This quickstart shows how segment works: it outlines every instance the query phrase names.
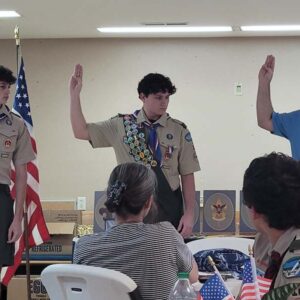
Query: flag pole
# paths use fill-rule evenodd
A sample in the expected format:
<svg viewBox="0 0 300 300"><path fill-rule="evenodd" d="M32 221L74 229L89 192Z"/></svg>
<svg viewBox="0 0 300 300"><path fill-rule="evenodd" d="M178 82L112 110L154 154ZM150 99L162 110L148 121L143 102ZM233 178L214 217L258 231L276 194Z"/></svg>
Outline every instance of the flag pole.
<svg viewBox="0 0 300 300"><path fill-rule="evenodd" d="M260 300L261 298L259 292L259 288L257 278L257 274L255 262L254 257L254 253L253 248L250 244L248 247L248 251L249 253L251 266L252 272L252 276L254 281L255 289L255 296L257 300Z"/></svg>
<svg viewBox="0 0 300 300"><path fill-rule="evenodd" d="M19 29L18 25L16 25L14 31L14 35L16 43L16 53L17 69L17 73L18 75L19 67L19 54L18 56L19 52L20 44Z"/></svg>
<svg viewBox="0 0 300 300"><path fill-rule="evenodd" d="M26 194L25 192L24 209L24 217L23 221L24 227L24 236L25 250L26 266L27 296L27 300L31 300L30 276L30 271L29 252L28 231L28 215ZM17 69L17 74L19 77L19 53L21 49L20 45L20 41L19 28L17 24L14 31L14 35L16 43L16 49Z"/></svg>
<svg viewBox="0 0 300 300"><path fill-rule="evenodd" d="M208 260L210 264L213 268L214 269L214 273L218 276L220 280L223 284L224 288L226 289L228 293L232 298L233 300L234 298L231 292L227 287L218 269L216 268L215 263L210 255L209 257L208 255Z"/></svg>

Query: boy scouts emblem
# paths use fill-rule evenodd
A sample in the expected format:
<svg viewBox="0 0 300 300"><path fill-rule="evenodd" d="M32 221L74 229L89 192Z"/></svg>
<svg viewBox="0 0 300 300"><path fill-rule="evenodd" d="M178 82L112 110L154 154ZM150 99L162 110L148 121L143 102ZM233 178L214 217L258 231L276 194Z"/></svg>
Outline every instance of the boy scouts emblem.
<svg viewBox="0 0 300 300"><path fill-rule="evenodd" d="M169 133L169 134L166 135L167 139L172 140L173 139L173 135Z"/></svg>
<svg viewBox="0 0 300 300"><path fill-rule="evenodd" d="M7 118L6 120L6 124L10 126L12 125L12 121L11 120Z"/></svg>
<svg viewBox="0 0 300 300"><path fill-rule="evenodd" d="M189 131L185 136L185 140L188 142L192 142L192 139L191 134Z"/></svg>
<svg viewBox="0 0 300 300"><path fill-rule="evenodd" d="M5 140L4 144L5 148L10 148L12 143L11 140L7 139L8 140Z"/></svg>
<svg viewBox="0 0 300 300"><path fill-rule="evenodd" d="M216 221L221 221L225 220L226 216L226 213L227 207L226 203L221 200L223 199L217 198L215 204L214 202L211 206L212 212L212 219Z"/></svg>
<svg viewBox="0 0 300 300"><path fill-rule="evenodd" d="M229 190L204 190L204 202L203 209L204 213L203 226L203 232L209 233L224 232L232 233L235 232L235 196L236 192Z"/></svg>
<svg viewBox="0 0 300 300"><path fill-rule="evenodd" d="M297 257L293 257L287 260L284 264L282 269L283 275L287 278L291 278L300 277L300 258L299 256Z"/></svg>

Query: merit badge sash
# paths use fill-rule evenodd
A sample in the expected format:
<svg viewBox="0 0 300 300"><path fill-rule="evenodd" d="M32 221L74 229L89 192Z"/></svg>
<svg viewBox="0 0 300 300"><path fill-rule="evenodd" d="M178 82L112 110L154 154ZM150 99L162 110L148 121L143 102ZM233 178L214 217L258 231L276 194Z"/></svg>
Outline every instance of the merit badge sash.
<svg viewBox="0 0 300 300"><path fill-rule="evenodd" d="M157 191L156 203L158 207L156 216L148 215L143 222L147 223L152 223L164 221L169 221L177 228L183 213L183 202L181 190L180 188L173 192L166 178L161 169L160 165L154 157L147 143L145 133L145 127L141 124L137 124L136 119L136 114L122 116L126 135L124 137L123 142L128 145L130 149L129 154L133 157L136 162L142 163L153 170L156 175L158 184Z"/></svg>
<svg viewBox="0 0 300 300"><path fill-rule="evenodd" d="M126 136L124 136L123 141L125 144L129 145L130 150L129 153L134 159L137 162L143 163L146 167L156 167L158 164L154 158L152 153L148 146L146 141L144 129L142 125L138 125L136 121L136 117L133 115L126 115L122 117Z"/></svg>

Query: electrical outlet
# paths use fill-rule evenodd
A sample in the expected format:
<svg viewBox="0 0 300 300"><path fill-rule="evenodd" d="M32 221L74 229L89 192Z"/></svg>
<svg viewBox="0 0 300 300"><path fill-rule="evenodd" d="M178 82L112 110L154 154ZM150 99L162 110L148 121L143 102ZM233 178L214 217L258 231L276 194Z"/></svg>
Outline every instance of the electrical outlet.
<svg viewBox="0 0 300 300"><path fill-rule="evenodd" d="M235 83L234 86L234 95L238 96L242 96L243 94L242 88L242 84L240 83Z"/></svg>
<svg viewBox="0 0 300 300"><path fill-rule="evenodd" d="M78 196L76 202L77 211L78 210L86 210L86 197L82 196Z"/></svg>

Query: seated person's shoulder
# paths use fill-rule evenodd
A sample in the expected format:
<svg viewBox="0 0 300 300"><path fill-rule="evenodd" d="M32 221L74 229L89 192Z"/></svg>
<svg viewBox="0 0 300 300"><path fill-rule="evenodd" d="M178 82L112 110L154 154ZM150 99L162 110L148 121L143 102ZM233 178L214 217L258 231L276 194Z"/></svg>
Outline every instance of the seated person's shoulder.
<svg viewBox="0 0 300 300"><path fill-rule="evenodd" d="M85 245L91 242L100 238L101 238L101 235L99 233L96 233L92 234L88 234L81 237L77 240L76 244L79 245Z"/></svg>
<svg viewBox="0 0 300 300"><path fill-rule="evenodd" d="M165 221L157 223L158 225L171 231L175 231L174 230L176 231L173 225L168 221Z"/></svg>
<svg viewBox="0 0 300 300"><path fill-rule="evenodd" d="M183 243L183 239L182 237L175 227L169 222L167 221L162 222L158 223L160 233L166 237L164 238L168 238L170 239L179 242L177 241L182 241Z"/></svg>
<svg viewBox="0 0 300 300"><path fill-rule="evenodd" d="M177 234L177 232L173 225L170 222L166 221L162 221L164 222L160 222L153 224L145 224L148 228L150 230L154 232L158 231L160 236L166 234L164 235L168 235Z"/></svg>

